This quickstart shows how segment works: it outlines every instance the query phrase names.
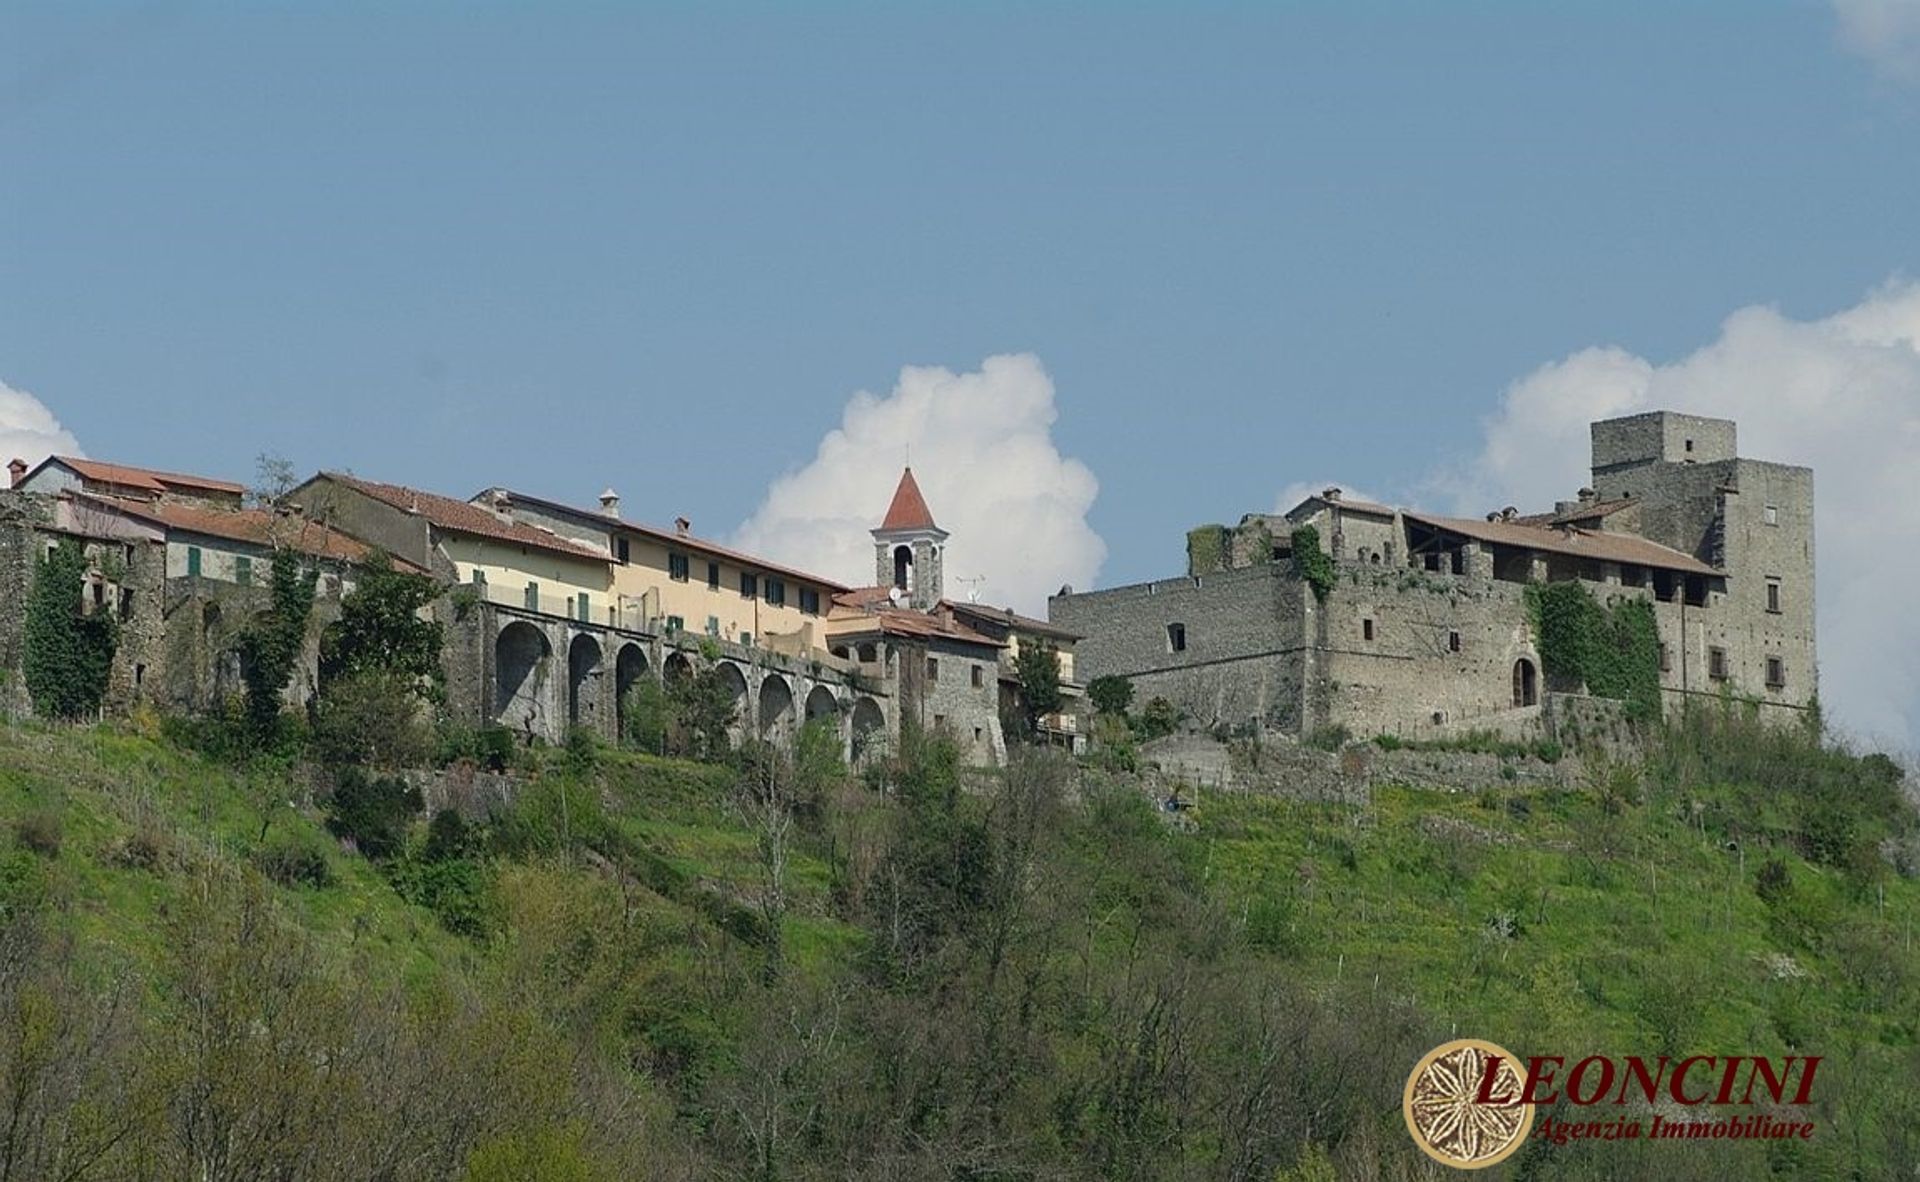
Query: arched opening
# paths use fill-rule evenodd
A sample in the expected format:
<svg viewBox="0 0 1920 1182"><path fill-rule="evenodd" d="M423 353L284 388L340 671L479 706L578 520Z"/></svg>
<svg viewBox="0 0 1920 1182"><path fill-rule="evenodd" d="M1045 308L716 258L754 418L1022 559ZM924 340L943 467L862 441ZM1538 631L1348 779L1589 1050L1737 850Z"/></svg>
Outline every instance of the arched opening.
<svg viewBox="0 0 1920 1182"><path fill-rule="evenodd" d="M1526 658L1520 658L1515 662L1512 675L1512 687L1513 703L1514 707L1532 706L1538 703L1537 671L1532 661Z"/></svg>
<svg viewBox="0 0 1920 1182"><path fill-rule="evenodd" d="M769 742L786 742L790 737L794 702L793 695L786 681L778 675L770 675L762 682L759 692L758 715L758 736Z"/></svg>
<svg viewBox="0 0 1920 1182"><path fill-rule="evenodd" d="M538 730L541 719L541 692L544 687L550 646L545 636L538 628L524 621L515 621L502 630L495 642L495 714L501 723L517 729Z"/></svg>
<svg viewBox="0 0 1920 1182"><path fill-rule="evenodd" d="M851 714L853 756L857 760L870 751L884 736L884 717L878 705L870 698L862 697L856 701Z"/></svg>
<svg viewBox="0 0 1920 1182"><path fill-rule="evenodd" d="M667 656L663 665L664 679L670 686L692 675L691 663L684 653L674 652Z"/></svg>
<svg viewBox="0 0 1920 1182"><path fill-rule="evenodd" d="M717 675L730 694L732 712L730 716L729 733L737 743L740 738L746 722L744 717L748 691L747 682L739 667L732 663L723 661L715 667Z"/></svg>
<svg viewBox="0 0 1920 1182"><path fill-rule="evenodd" d="M832 692L825 685L813 687L805 700L805 716L807 721L822 719L837 720L840 710L839 704Z"/></svg>
<svg viewBox="0 0 1920 1182"><path fill-rule="evenodd" d="M568 671L568 721L570 726L593 725L597 712L597 686L601 668L602 648L594 638L586 634L575 635L569 646Z"/></svg>
<svg viewBox="0 0 1920 1182"><path fill-rule="evenodd" d="M634 686L648 673L649 663L643 648L639 644L629 643L619 649L615 665L616 701L616 726L624 728L628 714L630 696Z"/></svg>
<svg viewBox="0 0 1920 1182"><path fill-rule="evenodd" d="M902 544L893 549L894 586L903 591L910 591L913 571L913 553L910 546Z"/></svg>

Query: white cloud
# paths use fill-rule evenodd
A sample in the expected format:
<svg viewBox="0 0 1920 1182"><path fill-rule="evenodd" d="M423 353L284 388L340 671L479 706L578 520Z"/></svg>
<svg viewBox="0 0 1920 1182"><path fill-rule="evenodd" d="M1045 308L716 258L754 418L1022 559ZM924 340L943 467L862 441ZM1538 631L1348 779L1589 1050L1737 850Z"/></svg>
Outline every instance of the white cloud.
<svg viewBox="0 0 1920 1182"><path fill-rule="evenodd" d="M871 531L884 515L910 451L915 476L937 523L951 533L945 561L945 591L950 598L963 599L971 587L963 578L980 577L981 600L1045 616L1045 599L1063 584L1090 587L1106 555L1106 546L1085 520L1099 484L1084 463L1060 455L1050 435L1057 416L1054 387L1039 359L1028 353L988 357L977 372L960 374L938 367L904 367L894 390L884 397L861 390L848 401L840 426L823 437L810 464L773 482L760 508L732 537L736 546L859 586L876 581Z"/></svg>
<svg viewBox="0 0 1920 1182"><path fill-rule="evenodd" d="M1439 479L1462 515L1475 515L1503 503L1535 508L1569 496L1589 466L1588 421L1648 409L1669 409L1737 420L1741 455L1811 466L1815 470L1818 619L1822 700L1838 723L1868 739L1908 748L1920 738L1920 619L1909 609L1920 580L1920 299L1920 283L1895 281L1853 307L1821 320L1796 321L1768 307L1744 307L1725 319L1719 339L1670 364L1656 364L1616 348L1587 349L1535 371L1507 389L1500 411L1485 423L1482 451L1472 466Z"/></svg>
<svg viewBox="0 0 1920 1182"><path fill-rule="evenodd" d="M1920 0L1831 0L1839 23L1839 40L1844 47L1869 61L1884 75L1899 81L1920 82Z"/></svg>
<svg viewBox="0 0 1920 1182"><path fill-rule="evenodd" d="M19 457L33 466L51 454L82 454L77 439L61 425L49 409L30 393L15 389L0 381L0 465Z"/></svg>

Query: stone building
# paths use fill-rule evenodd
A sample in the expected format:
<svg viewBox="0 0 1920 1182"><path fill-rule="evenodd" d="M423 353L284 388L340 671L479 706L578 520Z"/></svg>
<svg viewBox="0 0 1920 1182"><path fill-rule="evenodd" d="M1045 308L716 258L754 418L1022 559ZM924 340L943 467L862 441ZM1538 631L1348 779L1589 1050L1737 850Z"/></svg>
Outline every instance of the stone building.
<svg viewBox="0 0 1920 1182"><path fill-rule="evenodd" d="M1341 725L1356 733L1444 734L1478 727L1523 734L1538 728L1546 691L1582 688L1546 685L1524 598L1526 584L1579 580L1603 603L1632 597L1651 605L1659 638L1661 691L1668 705L1689 696L1738 693L1778 719L1798 717L1816 697L1811 471L1736 456L1734 423L1662 411L1592 424L1592 484L1549 512L1522 515L1512 507L1465 520L1350 499L1330 488L1278 516L1250 515L1231 531L1215 527L1192 534L1187 576L1051 599L1049 619L1083 634L1077 667L1085 679L1113 673L1134 680L1137 698L1166 697L1203 723L1259 724L1297 733ZM1291 548L1295 528L1313 525L1336 578L1323 600L1303 580Z"/></svg>
<svg viewBox="0 0 1920 1182"><path fill-rule="evenodd" d="M314 615L304 650L286 694L289 705L303 704L314 688L320 629L337 614L340 597L352 589L355 570L371 553L359 542L291 512L244 506L242 486L231 482L69 457L53 457L32 469L16 461L11 467L15 485L0 495L0 658L9 709L28 709L22 673L25 604L40 558L63 538L78 542L88 559L82 610L115 614L119 634L104 707L120 713L142 703L173 712L200 712L243 692L236 644L243 629L268 605L272 565L288 553L319 570Z"/></svg>

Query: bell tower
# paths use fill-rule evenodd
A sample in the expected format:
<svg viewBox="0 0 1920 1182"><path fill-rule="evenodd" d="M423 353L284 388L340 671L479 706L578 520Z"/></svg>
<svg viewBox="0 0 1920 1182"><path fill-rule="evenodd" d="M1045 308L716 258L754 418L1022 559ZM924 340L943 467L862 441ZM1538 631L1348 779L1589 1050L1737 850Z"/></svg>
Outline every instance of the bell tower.
<svg viewBox="0 0 1920 1182"><path fill-rule="evenodd" d="M898 590L900 601L919 610L930 610L942 597L942 572L945 542L950 535L936 525L909 466L904 471L880 527L871 531L876 545L876 583Z"/></svg>

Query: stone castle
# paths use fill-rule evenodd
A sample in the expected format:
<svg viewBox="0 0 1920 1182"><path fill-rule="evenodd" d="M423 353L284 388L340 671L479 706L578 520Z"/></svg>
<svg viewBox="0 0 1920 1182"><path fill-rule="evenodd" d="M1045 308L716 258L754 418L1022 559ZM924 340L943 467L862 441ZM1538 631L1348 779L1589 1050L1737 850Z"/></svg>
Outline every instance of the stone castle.
<svg viewBox="0 0 1920 1182"><path fill-rule="evenodd" d="M556 743L578 726L613 739L641 678L671 679L711 660L735 697L735 738L780 741L815 719L835 729L850 757L883 748L909 724L949 732L976 764L1002 760L1020 699L1015 660L1024 645L1058 652L1066 705L1040 720L1040 737L1078 750L1086 732L1084 683L1107 674L1133 681L1136 704L1163 696L1201 726L1436 737L1476 730L1552 736L1557 710L1574 711L1589 687L1548 676L1526 606L1527 586L1578 581L1600 601L1645 600L1658 630L1660 691L1666 702L1736 692L1779 719L1801 717L1816 701L1812 472L1807 468L1740 458L1733 422L1656 411L1592 424L1591 483L1549 512L1454 518L1367 502L1329 488L1285 512L1192 531L1185 576L1051 598L1046 621L943 594L946 541L909 468L873 530L874 583L855 587L700 539L683 517L665 529L626 519L611 488L589 509L493 486L465 500L324 470L265 503L233 482L55 455L34 467L16 461L0 498L0 709L31 710L22 675L25 607L40 557L63 538L80 542L90 562L81 611L113 613L120 633L104 709L205 712L240 693L239 631L267 606L268 572L290 558L323 571L306 653L285 698L297 708L316 691L318 636L374 555L441 581L448 708L457 721ZM1318 537L1317 592L1291 546L1305 525Z"/></svg>
<svg viewBox="0 0 1920 1182"><path fill-rule="evenodd" d="M1816 700L1812 470L1739 457L1734 422L1660 411L1592 423L1591 483L1549 511L1522 515L1511 507L1468 520L1370 503L1329 488L1280 515L1248 515L1236 528L1204 527L1190 535L1186 576L1051 598L1048 616L1081 635L1078 667L1083 678L1118 675L1134 682L1136 699L1164 696L1202 724L1255 725L1298 735L1333 728L1420 738L1487 730L1518 736L1551 733L1553 704L1584 687L1549 683L1524 601L1527 584L1579 580L1603 603L1632 597L1650 603L1658 632L1660 692L1668 705L1691 696L1739 693L1776 718L1800 717ZM1324 599L1314 594L1289 549L1297 527L1313 525L1336 576Z"/></svg>

